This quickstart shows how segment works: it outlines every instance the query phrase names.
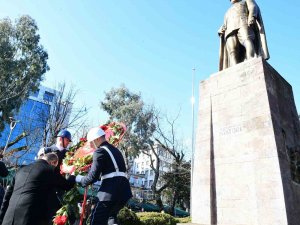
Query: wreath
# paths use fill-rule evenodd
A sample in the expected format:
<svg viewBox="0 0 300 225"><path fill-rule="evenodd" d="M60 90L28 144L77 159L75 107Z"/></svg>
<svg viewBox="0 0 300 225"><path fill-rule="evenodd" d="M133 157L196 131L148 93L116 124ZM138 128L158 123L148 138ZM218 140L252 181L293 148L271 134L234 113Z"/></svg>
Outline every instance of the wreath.
<svg viewBox="0 0 300 225"><path fill-rule="evenodd" d="M67 153L63 161L60 169L62 174L66 176L71 175L86 175L91 167L93 158L93 152L97 149L91 148L86 138L81 138L77 144L71 147ZM80 216L77 204L82 201L82 195L79 190L79 188L76 184L73 188L64 195L62 203L62 207L57 211L55 216L53 220L53 225L71 225L69 221L70 216L75 218L73 219L80 219L80 225L82 224L85 210L84 209L85 204L88 190L89 187L85 188L82 211ZM122 123L115 122L111 122L111 123L100 126L105 132L105 137L108 142L116 147L122 139L126 131L126 126Z"/></svg>

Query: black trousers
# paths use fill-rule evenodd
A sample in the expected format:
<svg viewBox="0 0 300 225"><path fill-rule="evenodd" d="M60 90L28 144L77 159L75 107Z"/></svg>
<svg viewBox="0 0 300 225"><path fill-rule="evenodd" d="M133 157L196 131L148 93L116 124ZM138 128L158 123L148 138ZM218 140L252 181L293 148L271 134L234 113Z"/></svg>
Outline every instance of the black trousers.
<svg viewBox="0 0 300 225"><path fill-rule="evenodd" d="M92 212L91 217L91 225L112 225L117 224L117 215L120 210L126 205L126 202L122 201L99 201L96 205Z"/></svg>

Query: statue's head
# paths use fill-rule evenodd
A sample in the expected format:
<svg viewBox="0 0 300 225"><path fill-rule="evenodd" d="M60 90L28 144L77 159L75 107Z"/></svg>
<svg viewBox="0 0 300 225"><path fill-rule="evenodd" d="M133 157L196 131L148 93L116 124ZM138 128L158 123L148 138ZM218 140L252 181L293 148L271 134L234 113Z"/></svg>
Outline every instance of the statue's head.
<svg viewBox="0 0 300 225"><path fill-rule="evenodd" d="M233 4L240 1L242 0L231 0L229 1Z"/></svg>

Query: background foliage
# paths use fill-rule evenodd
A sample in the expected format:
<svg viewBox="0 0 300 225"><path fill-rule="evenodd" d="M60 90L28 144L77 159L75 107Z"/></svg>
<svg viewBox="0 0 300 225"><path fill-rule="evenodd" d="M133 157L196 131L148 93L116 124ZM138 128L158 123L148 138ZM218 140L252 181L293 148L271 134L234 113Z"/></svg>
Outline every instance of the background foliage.
<svg viewBox="0 0 300 225"><path fill-rule="evenodd" d="M34 19L26 15L19 18L13 23L9 18L1 19L0 22L0 111L2 111L2 115L0 118L0 132L4 127L4 121L8 122L13 110L18 110L24 100L28 97L30 92L35 92L37 89L44 74L50 69L47 63L48 55L40 43L40 37L38 33L38 27Z"/></svg>

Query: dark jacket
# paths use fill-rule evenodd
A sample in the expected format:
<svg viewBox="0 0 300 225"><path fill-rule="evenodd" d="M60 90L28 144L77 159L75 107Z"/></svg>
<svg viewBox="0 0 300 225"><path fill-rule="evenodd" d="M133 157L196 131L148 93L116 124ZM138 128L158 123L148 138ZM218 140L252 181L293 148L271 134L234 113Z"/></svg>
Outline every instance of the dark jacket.
<svg viewBox="0 0 300 225"><path fill-rule="evenodd" d="M126 172L126 168L124 159L122 154L119 149L116 148L112 145L107 142L103 142L100 146L93 154L93 162L91 168L89 172L86 176L82 178L81 183L84 186L86 186L100 180L102 175L105 175L116 171L113 163L107 151L102 147L105 146L110 150L114 157L118 166L120 172ZM126 201L130 199L132 195L129 182L126 177L114 177L112 178L104 179L97 194L99 201Z"/></svg>
<svg viewBox="0 0 300 225"><path fill-rule="evenodd" d="M48 196L49 200L48 199L49 209L52 215L54 213L62 206L61 204L65 191L58 188L58 189L55 190L55 195L54 193L50 193L52 194ZM44 152L45 150L45 154L52 152L56 154L58 158L58 163L56 167L55 168L56 173L59 174L60 174L60 167L62 163L62 162L66 156L67 151L66 149L60 150L57 148L56 144L54 144L48 147L45 147Z"/></svg>
<svg viewBox="0 0 300 225"><path fill-rule="evenodd" d="M8 174L9 173L5 165L1 160L0 162L0 176L2 177L6 177ZM0 204L1 206L4 197L5 191L2 185L0 183Z"/></svg>
<svg viewBox="0 0 300 225"><path fill-rule="evenodd" d="M40 159L30 165L22 167L16 174L11 187L9 187L5 195L4 200L0 212L0 221L3 217L2 225L38 225L42 224L42 221L49 220L53 215L49 215L48 204L49 199L48 196L55 195L55 189L60 188L66 190L73 188L74 183L68 181L55 172L55 168L47 163L45 160Z"/></svg>
<svg viewBox="0 0 300 225"><path fill-rule="evenodd" d="M0 176L2 177L6 177L8 174L9 173L5 165L1 160L0 162Z"/></svg>

